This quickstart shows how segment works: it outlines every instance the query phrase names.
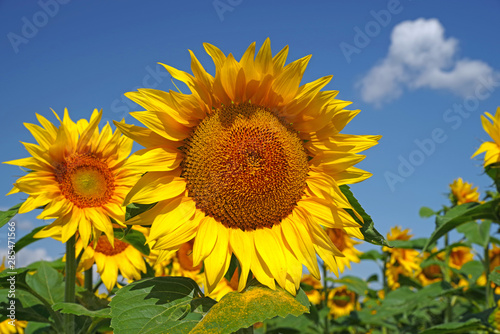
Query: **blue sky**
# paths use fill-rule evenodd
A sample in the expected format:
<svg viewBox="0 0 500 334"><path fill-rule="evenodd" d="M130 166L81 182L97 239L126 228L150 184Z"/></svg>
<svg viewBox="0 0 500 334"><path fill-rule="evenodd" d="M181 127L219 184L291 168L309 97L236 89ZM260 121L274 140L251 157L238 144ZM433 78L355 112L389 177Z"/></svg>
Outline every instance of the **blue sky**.
<svg viewBox="0 0 500 334"><path fill-rule="evenodd" d="M123 119L130 123L138 123L127 113L142 109L123 98L123 93L143 87L167 90L174 88L167 73L158 67L157 61L190 72L189 48L195 53L207 70L214 72L213 62L204 51L202 43L208 42L239 58L252 41L259 45L269 36L274 54L289 44L289 61L313 54L302 82L307 82L332 73L335 77L326 88L340 91L338 98L353 101L352 108L362 111L345 129L345 133L383 135L379 145L367 151L367 158L358 166L373 173L372 178L351 188L383 235L395 224L411 229L416 237L426 237L433 228L433 221L420 219L418 212L421 205L439 209L447 200L448 185L457 177L462 177L485 191L491 186L489 179L482 174L481 159L469 159L483 140L490 140L481 127L480 116L485 110L493 113L500 104L500 66L498 36L500 2L491 0L482 2L405 0L344 2L324 1L259 1L237 0L197 1L82 1L54 0L23 2L10 0L0 2L0 85L2 89L2 162L29 156L20 143L34 141L22 122L36 123L35 112L54 120L50 107L59 113L67 106L73 119L88 118L94 108L102 109L107 121ZM37 257L57 257L63 252L61 244L41 240L29 248L21 260L21 265ZM16 166L1 165L0 188L6 194L15 180L24 173ZM19 237L43 223L35 219L36 213L17 216ZM0 208L5 209L21 201L25 196L17 194L2 198ZM6 227L0 229L0 251L5 250Z"/></svg>

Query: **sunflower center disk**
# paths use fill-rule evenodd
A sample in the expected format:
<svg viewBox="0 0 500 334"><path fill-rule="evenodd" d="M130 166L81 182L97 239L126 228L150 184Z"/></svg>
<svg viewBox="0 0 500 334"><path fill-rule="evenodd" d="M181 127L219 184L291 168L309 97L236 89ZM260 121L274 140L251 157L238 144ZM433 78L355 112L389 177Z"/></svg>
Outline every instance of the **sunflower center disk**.
<svg viewBox="0 0 500 334"><path fill-rule="evenodd" d="M76 154L67 158L64 163L60 164L55 171L56 179L60 186L61 191L65 197L78 207L83 208L101 206L107 203L112 196L114 191L114 178L112 173L106 163L91 155L84 155Z"/></svg>
<svg viewBox="0 0 500 334"><path fill-rule="evenodd" d="M97 244L94 251L108 256L112 256L118 254L119 254L125 250L130 245L127 243L122 241L115 238L114 241L114 249L113 247L109 242L106 236L102 235L101 235L98 240ZM93 244L89 245L93 247Z"/></svg>
<svg viewBox="0 0 500 334"><path fill-rule="evenodd" d="M244 231L267 227L280 223L282 219L291 213L298 200L302 197L305 188L308 169L308 159L301 140L293 129L275 114L264 108L246 103L223 107L209 116L200 123L186 142L183 175L186 179L189 193L196 203L198 208L224 225L229 228L239 228Z"/></svg>

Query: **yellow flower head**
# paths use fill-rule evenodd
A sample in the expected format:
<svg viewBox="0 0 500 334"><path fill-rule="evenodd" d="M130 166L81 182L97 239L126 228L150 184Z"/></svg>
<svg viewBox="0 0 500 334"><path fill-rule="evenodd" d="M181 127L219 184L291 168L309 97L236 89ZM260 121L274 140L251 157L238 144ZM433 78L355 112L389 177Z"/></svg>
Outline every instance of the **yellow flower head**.
<svg viewBox="0 0 500 334"><path fill-rule="evenodd" d="M137 280L141 279L141 272L146 273L146 267L142 253L134 247L128 243L118 239L114 239L114 248L105 236L101 235L97 241L91 241L87 247L84 247L82 241L79 238L76 244L76 253L79 254L83 247L84 252L81 258L78 270L81 271L90 269L94 263L97 265L97 271L100 275L102 280L108 291L111 291L116 284L119 272L125 278L129 280Z"/></svg>
<svg viewBox="0 0 500 334"><path fill-rule="evenodd" d="M356 298L356 294L352 291L348 290L346 286L341 286L331 290L328 295L327 305L330 309L330 313L334 318L338 318L342 316L349 315L351 311L357 310L361 309Z"/></svg>
<svg viewBox="0 0 500 334"><path fill-rule="evenodd" d="M185 83L191 94L144 89L125 94L147 110L131 114L148 128L130 125L115 124L127 135L145 147L130 158L139 172L147 172L127 196L126 203L158 203L150 210L129 220L130 224L152 225L148 241L153 249L174 250L194 237L193 260L195 266L203 261L207 291L212 291L228 269L232 253L238 258L242 270L238 290L244 289L250 269L260 283L275 289L275 282L294 295L299 286L303 263L316 278L320 276L315 254L320 256L332 270L338 271L335 258L344 256L330 240L321 225L332 228L361 227L346 209L354 210L338 186L363 181L372 175L353 166L365 158L357 153L377 144L380 137L340 134L341 129L359 112L343 109L351 103L336 99L337 91L321 91L333 77L327 76L300 86L310 55L284 66L289 47L272 56L269 38L255 56L255 42L247 50L239 61L210 44L203 45L215 64L215 76L209 75L191 51L192 75L169 66L163 65L174 78Z"/></svg>
<svg viewBox="0 0 500 334"><path fill-rule="evenodd" d="M423 286L426 286L439 281L443 280L443 274L441 266L437 263L433 263L424 267L420 267L420 268L416 276ZM443 261L443 253L439 253L433 258L437 261ZM426 252L424 255L424 260L429 258L431 253ZM436 250L432 251L435 252Z"/></svg>
<svg viewBox="0 0 500 334"><path fill-rule="evenodd" d="M478 187L472 189L472 183L463 182L462 178L457 178L459 179L454 180L452 184L450 184L451 193L453 197L454 204L459 205L466 203L473 202L479 202L479 197L480 195L478 191Z"/></svg>
<svg viewBox="0 0 500 334"><path fill-rule="evenodd" d="M110 217L122 225L125 219L125 208L121 206L125 196L140 175L126 167L126 158L131 152L133 141L121 135L117 129L114 134L107 123L100 133L98 127L102 114L95 109L89 121L82 119L76 123L72 121L65 109L63 121L56 115L61 124L57 127L40 115L36 115L42 126L24 123L39 144L22 143L32 156L27 158L5 162L24 167L32 171L17 180L9 194L24 192L30 195L18 211L24 213L45 205L43 212L37 218L42 219L56 219L52 224L43 230L37 237L46 237L61 233L62 242L65 242L78 231L84 243L87 245L92 235L97 238L104 232L112 244L113 240L113 230Z"/></svg>
<svg viewBox="0 0 500 334"><path fill-rule="evenodd" d="M0 322L0 334L24 334L28 323L27 321L23 321L15 320L13 321L9 319Z"/></svg>
<svg viewBox="0 0 500 334"><path fill-rule="evenodd" d="M421 260L418 256L419 252L416 250L412 249L396 248L392 248L384 246L383 251L390 253L390 258L387 264L389 266L401 266L403 271L401 273L408 276L413 276L413 272L419 270L419 264ZM409 240L413 236L409 234L410 230L408 229L402 230L401 226L396 226L390 229L392 230L387 235L387 240L392 241L397 240L401 240L405 241Z"/></svg>
<svg viewBox="0 0 500 334"><path fill-rule="evenodd" d="M461 269L464 264L473 260L473 255L471 249L471 248L463 246L457 246L459 247L455 247L450 251L449 258L449 266L456 269Z"/></svg>
<svg viewBox="0 0 500 334"><path fill-rule="evenodd" d="M342 253L345 257L340 257L336 259L340 272L343 272L346 266L350 269L351 268L350 264L351 262L358 263L360 262L359 256L362 252L353 247L361 242L353 240L347 232L343 229L331 228L326 229L328 235L330 239L333 243ZM363 236L359 230L359 228L351 228L352 231L357 232L356 237Z"/></svg>
<svg viewBox="0 0 500 334"><path fill-rule="evenodd" d="M323 287L320 281L316 279L312 276L307 274L304 274L302 279L301 282L306 284L312 287L312 289L305 292L310 302L315 305L319 305L321 303L322 297L321 292L320 292L323 288Z"/></svg>
<svg viewBox="0 0 500 334"><path fill-rule="evenodd" d="M493 116L487 112L485 113L486 117L483 115L481 116L483 128L494 141L483 142L479 148L472 156L472 158L482 153L485 153L484 164L485 167L496 162L500 161L500 107L498 107L495 116Z"/></svg>
<svg viewBox="0 0 500 334"><path fill-rule="evenodd" d="M385 271L385 275L387 280L387 284L391 290L394 290L400 287L399 278L399 276L404 274L404 270L403 267L394 265L389 263L387 263Z"/></svg>

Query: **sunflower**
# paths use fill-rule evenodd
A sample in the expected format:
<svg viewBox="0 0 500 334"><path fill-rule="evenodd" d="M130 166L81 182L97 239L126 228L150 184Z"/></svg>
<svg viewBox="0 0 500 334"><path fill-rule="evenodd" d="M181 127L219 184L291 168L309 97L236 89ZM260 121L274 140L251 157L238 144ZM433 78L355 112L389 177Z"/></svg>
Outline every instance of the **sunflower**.
<svg viewBox="0 0 500 334"><path fill-rule="evenodd" d="M463 246L456 246L458 247L453 247L449 255L449 266L456 269L461 269L464 264L473 260L473 255L471 251L471 248Z"/></svg>
<svg viewBox="0 0 500 334"><path fill-rule="evenodd" d="M359 256L362 252L354 248L354 246L361 243L352 239L348 233L345 229L330 228L326 229L328 235L330 239L333 243L342 253L346 257L340 257L336 259L339 270L343 272L346 266L350 269L351 268L350 264L351 262L358 263L360 262ZM359 228L354 228L348 231L357 232L356 237L364 237L359 230Z"/></svg>
<svg viewBox="0 0 500 334"><path fill-rule="evenodd" d="M24 334L28 323L27 321L23 321L15 320L13 321L9 319L0 322L0 334Z"/></svg>
<svg viewBox="0 0 500 334"><path fill-rule="evenodd" d="M452 202L456 205L460 205L465 203L474 202L479 202L479 197L480 195L478 191L477 192L478 187L472 189L472 183L463 182L462 178L457 178L459 179L454 180L452 184L450 184Z"/></svg>
<svg viewBox="0 0 500 334"><path fill-rule="evenodd" d="M303 289L306 294L310 302L315 305L319 305L320 304L322 299L322 295L320 291L324 288L323 287L320 281L316 279L312 276L308 274L304 274L302 278L301 283L307 284L308 288L309 289Z"/></svg>
<svg viewBox="0 0 500 334"><path fill-rule="evenodd" d="M100 275L102 280L108 291L111 291L116 284L119 272L125 278L129 280L137 280L141 279L141 272L146 273L146 266L142 253L130 244L122 240L115 238L113 243L114 247L104 235L101 235L97 241L91 241L89 245L85 247L78 269L80 271L87 270L91 268L95 262L97 266L97 271ZM76 246L76 254L80 253L84 247L81 239L78 239Z"/></svg>
<svg viewBox="0 0 500 334"><path fill-rule="evenodd" d="M126 159L132 150L133 141L121 135L117 129L114 133L108 123L99 133L98 125L103 114L95 109L89 121L83 119L75 123L70 118L66 108L63 120L54 112L61 125L57 127L42 116L37 114L37 118L42 126L24 123L39 144L23 143L26 149L32 156L27 158L5 162L5 163L24 167L32 171L17 180L9 194L24 192L30 195L19 209L19 213L25 213L39 207L44 207L39 219L57 218L54 222L43 230L47 236L61 232L62 242L65 242L78 231L83 243L87 245L92 235L98 238L104 232L112 244L114 239L111 219L123 225L125 218L125 208L121 205L127 193L141 175L126 167ZM53 228L61 226L62 230Z"/></svg>
<svg viewBox="0 0 500 334"><path fill-rule="evenodd" d="M386 264L385 274L387 282L388 287L392 290L398 289L400 287L399 278L400 275L404 275L406 273L403 267L399 266L396 266L389 263Z"/></svg>
<svg viewBox="0 0 500 334"><path fill-rule="evenodd" d="M498 107L495 116L493 116L487 112L485 113L486 117L483 115L481 116L483 128L489 135L494 141L483 142L479 148L472 156L472 158L482 153L485 153L484 164L485 167L489 165L500 161L500 107Z"/></svg>
<svg viewBox="0 0 500 334"><path fill-rule="evenodd" d="M343 256L320 226L333 228L359 228L360 224L348 213L349 209L362 221L338 186L366 180L371 174L353 166L366 156L356 154L376 144L380 137L340 134L341 129L359 112L343 109L351 103L336 99L337 91L321 91L333 76L327 76L299 86L310 55L284 66L288 52L288 46L273 57L268 38L255 56L255 43L251 44L239 61L210 44L203 44L215 63L215 77L209 75L191 51L192 75L163 64L173 78L186 84L192 94L143 89L125 95L148 110L130 113L148 128L116 123L123 133L147 148L138 151L131 158L140 172L147 172L128 194L125 203L157 203L152 209L129 220L129 224L151 225L150 246L165 251L174 250L194 237L193 260L195 266L203 262L207 290L212 291L228 269L232 253L237 257L242 270L238 288L240 292L245 286L249 271L263 284L274 289L276 282L292 294L299 288L303 263L316 278L320 277L316 253L337 273L335 258Z"/></svg>
<svg viewBox="0 0 500 334"><path fill-rule="evenodd" d="M441 265L437 263L429 263L424 267L425 262L423 262L420 269L416 275L417 278L423 286L426 286L439 281L443 280L443 273ZM435 261L443 261L443 253L438 253L435 257ZM430 257L431 253L426 252L424 255L424 261ZM433 253L434 253L438 250L434 250Z"/></svg>
<svg viewBox="0 0 500 334"><path fill-rule="evenodd" d="M330 309L330 313L335 319L345 315L349 315L351 311L357 310L361 309L356 298L356 294L352 291L348 290L346 286L341 286L331 290L328 295L327 305Z"/></svg>
<svg viewBox="0 0 500 334"><path fill-rule="evenodd" d="M407 276L413 276L414 271L418 271L419 269L420 258L418 257L419 253L418 251L413 249L397 248L392 248L384 246L382 251L388 252L390 256L389 260L387 265L395 266L399 266L403 267L403 274ZM400 226L395 226L387 235L387 240L392 241L397 240L401 240L405 241L409 240L413 236L409 234L410 230L408 229L402 230Z"/></svg>

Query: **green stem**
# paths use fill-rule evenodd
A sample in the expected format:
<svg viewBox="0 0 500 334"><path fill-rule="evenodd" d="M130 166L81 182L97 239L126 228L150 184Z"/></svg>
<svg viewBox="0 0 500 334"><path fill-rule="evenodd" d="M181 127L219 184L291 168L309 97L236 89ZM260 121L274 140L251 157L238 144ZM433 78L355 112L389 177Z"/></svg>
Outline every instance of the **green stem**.
<svg viewBox="0 0 500 334"><path fill-rule="evenodd" d="M486 274L486 284L485 288L486 308L490 308L494 306L493 291L491 288L491 282L489 278L490 269L489 252L489 242L485 245L484 252L484 270Z"/></svg>
<svg viewBox="0 0 500 334"><path fill-rule="evenodd" d="M237 331L236 334L252 334L254 333L253 326L251 326L247 328L242 328Z"/></svg>
<svg viewBox="0 0 500 334"><path fill-rule="evenodd" d="M75 245L76 241L75 234L66 242L66 267L65 290L65 296L64 301L68 303L75 303L75 294L76 272ZM70 314L64 314L64 334L75 334L74 315Z"/></svg>
<svg viewBox="0 0 500 334"><path fill-rule="evenodd" d="M84 272L84 288L88 291L92 293L93 293L93 269L91 266L89 269Z"/></svg>
<svg viewBox="0 0 500 334"><path fill-rule="evenodd" d="M324 298L324 302L323 307L328 308L328 298L327 273L327 269L325 263L322 264L323 278L323 286ZM325 323L324 332L325 334L329 334L329 318L327 315L325 318Z"/></svg>
<svg viewBox="0 0 500 334"><path fill-rule="evenodd" d="M449 256L450 252L448 248L449 244L449 236L447 232L444 237L444 245L446 250L445 253L445 264L442 268L444 279L444 281L450 283L451 280L450 273L448 265L449 261ZM444 323L447 323L451 321L452 317L452 311L451 301L450 297L445 297L446 299L446 307L444 317Z"/></svg>

